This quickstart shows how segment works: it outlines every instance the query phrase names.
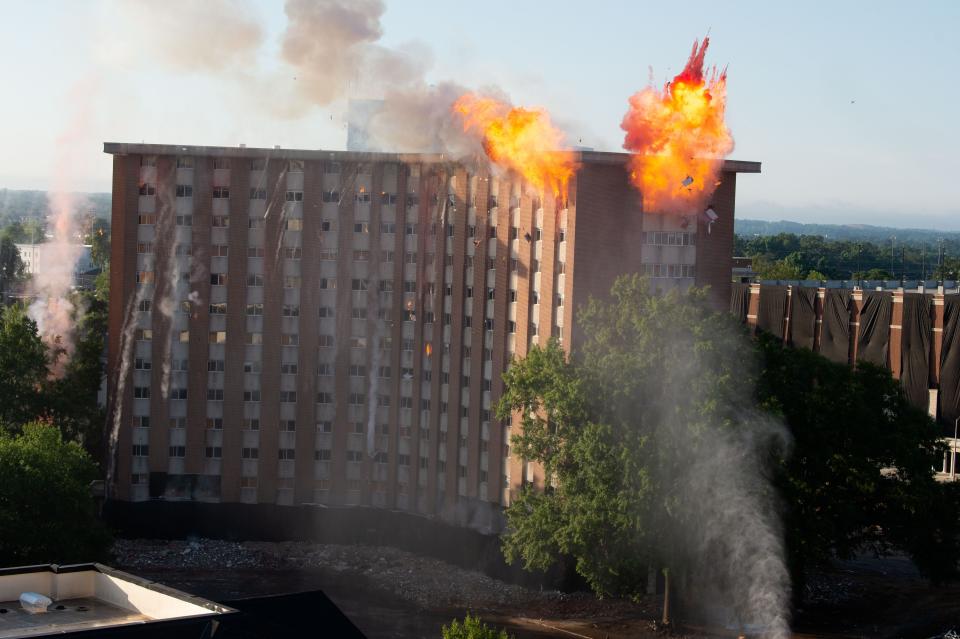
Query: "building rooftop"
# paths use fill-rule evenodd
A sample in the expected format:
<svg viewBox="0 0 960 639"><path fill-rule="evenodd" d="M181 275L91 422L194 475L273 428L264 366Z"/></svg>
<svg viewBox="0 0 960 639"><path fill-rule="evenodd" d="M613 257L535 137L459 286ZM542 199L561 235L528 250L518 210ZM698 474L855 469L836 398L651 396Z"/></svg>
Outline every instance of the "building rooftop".
<svg viewBox="0 0 960 639"><path fill-rule="evenodd" d="M189 155L223 157L239 157L243 158L280 156L286 159L350 161L377 161L441 163L454 160L444 154L430 153L394 153L343 151L315 149L262 148L242 146L229 147L104 142L104 153L116 155L136 154L141 155ZM627 153L590 151L572 151L579 162L597 164L624 164L631 155ZM735 160L724 160L723 171L740 173L761 173L761 162Z"/></svg>
<svg viewBox="0 0 960 639"><path fill-rule="evenodd" d="M235 613L234 609L95 563L64 566L42 565L0 569L0 639L70 634L95 630L100 631L138 624L156 624L194 619L206 621L211 617ZM39 593L54 601L45 612L32 614L21 606L20 595L26 592Z"/></svg>

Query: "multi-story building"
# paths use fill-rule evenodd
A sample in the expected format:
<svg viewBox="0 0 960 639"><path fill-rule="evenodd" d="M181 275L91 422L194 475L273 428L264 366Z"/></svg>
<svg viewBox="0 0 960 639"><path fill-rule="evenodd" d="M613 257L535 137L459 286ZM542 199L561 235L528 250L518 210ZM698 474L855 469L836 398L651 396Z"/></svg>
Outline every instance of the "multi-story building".
<svg viewBox="0 0 960 639"><path fill-rule="evenodd" d="M759 172L759 163L728 161L710 212L683 218L643 213L639 196L629 183L623 154L585 152L577 155L580 166L565 198L540 197L514 176L452 162L442 156L107 143L104 150L114 155L110 330L109 335L110 405L119 432L113 493L120 500L174 499L275 504L363 504L435 514L466 524L492 515L524 481L543 482L538 469L510 455L510 425L494 417L503 372L513 358L554 335L566 346L579 340L574 310L590 297L606 295L615 276L629 272L647 272L656 287L710 285L720 307L729 305L736 173Z"/></svg>

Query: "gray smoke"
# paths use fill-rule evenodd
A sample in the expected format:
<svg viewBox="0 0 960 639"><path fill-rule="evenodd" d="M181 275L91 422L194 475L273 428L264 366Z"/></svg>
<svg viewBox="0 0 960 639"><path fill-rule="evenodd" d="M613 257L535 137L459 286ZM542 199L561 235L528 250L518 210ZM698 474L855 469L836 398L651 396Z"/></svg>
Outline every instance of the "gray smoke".
<svg viewBox="0 0 960 639"><path fill-rule="evenodd" d="M672 543L672 555L662 558L677 569L671 576L683 601L711 621L743 634L778 639L790 637L790 586L778 499L771 480L775 455L787 452L792 441L783 423L755 408L752 382L757 363L742 354L750 346L723 321L716 321L709 349L691 349L690 337L665 328L659 337L667 344L661 372L663 393L653 403L655 455L660 462L654 473L662 501L672 505L665 538ZM734 382L715 375L737 361L743 377ZM712 422L701 419L703 413L715 415Z"/></svg>

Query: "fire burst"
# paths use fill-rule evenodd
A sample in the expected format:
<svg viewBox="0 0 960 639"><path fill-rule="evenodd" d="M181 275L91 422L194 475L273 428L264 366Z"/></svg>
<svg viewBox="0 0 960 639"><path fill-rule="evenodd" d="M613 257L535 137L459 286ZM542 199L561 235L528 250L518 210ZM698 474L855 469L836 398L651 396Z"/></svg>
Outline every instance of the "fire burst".
<svg viewBox="0 0 960 639"><path fill-rule="evenodd" d="M492 98L466 93L453 104L453 110L462 118L464 131L481 137L484 149L490 160L499 165L517 172L542 195L551 192L555 196L565 195L568 183L577 168L573 153L565 147L562 132L553 125L547 112L542 109L527 109L510 105Z"/></svg>
<svg viewBox="0 0 960 639"><path fill-rule="evenodd" d="M726 71L718 73L715 67L704 73L704 60L710 38L704 38L702 44L695 40L691 55L683 71L659 90L652 86L639 91L630 98L630 107L620 126L626 132L624 148L635 153L630 161L631 181L642 193L645 211L688 214L702 211L709 202L717 185L724 157L732 151L734 144L732 136L724 121L726 98Z"/></svg>

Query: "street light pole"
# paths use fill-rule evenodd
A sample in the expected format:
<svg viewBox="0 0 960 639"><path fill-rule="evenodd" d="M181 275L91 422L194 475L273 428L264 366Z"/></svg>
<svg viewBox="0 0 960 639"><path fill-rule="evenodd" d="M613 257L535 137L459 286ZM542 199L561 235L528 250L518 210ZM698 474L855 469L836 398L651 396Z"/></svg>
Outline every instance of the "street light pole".
<svg viewBox="0 0 960 639"><path fill-rule="evenodd" d="M951 481L956 481L956 453L958 430L958 425L960 425L960 417L955 419L955 430L954 439L951 446Z"/></svg>

